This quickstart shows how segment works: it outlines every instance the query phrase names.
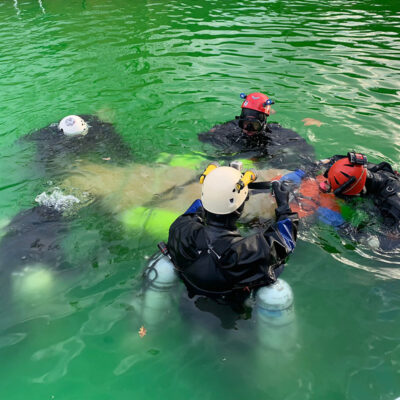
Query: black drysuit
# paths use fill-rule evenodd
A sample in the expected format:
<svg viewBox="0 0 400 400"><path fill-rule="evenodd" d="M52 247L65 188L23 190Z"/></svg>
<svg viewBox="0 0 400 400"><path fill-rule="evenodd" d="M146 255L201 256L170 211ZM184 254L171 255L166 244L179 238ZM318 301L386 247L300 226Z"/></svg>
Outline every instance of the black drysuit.
<svg viewBox="0 0 400 400"><path fill-rule="evenodd" d="M400 234L400 177L398 173L394 172L390 164L384 162L377 165L372 164L368 164L368 173L365 186L366 190L365 196L370 196L379 210L384 220L384 225Z"/></svg>
<svg viewBox="0 0 400 400"><path fill-rule="evenodd" d="M293 131L282 127L276 123L271 123L267 124L266 130L259 133L253 136L248 136L243 133L236 120L232 120L223 124L217 125L207 132L199 133L198 137L201 142L209 143L222 150L223 155L239 158L261 158L267 160L269 166L276 168L294 169L298 168L307 169L315 163L315 153L313 147L303 138L297 133Z"/></svg>
<svg viewBox="0 0 400 400"><path fill-rule="evenodd" d="M388 228L395 231L400 232L400 176L397 171L394 171L391 165L385 161L379 164L369 163L367 165L367 176L364 190L360 193L360 197L369 198L372 200L383 218L383 224ZM324 174L327 178L330 167L337 161L347 156L336 155L329 159L330 161L328 168ZM339 196L350 202L354 196Z"/></svg>
<svg viewBox="0 0 400 400"><path fill-rule="evenodd" d="M373 204L364 210L371 216L376 215L382 217L382 223L376 233L379 240L379 246L381 250L392 250L400 247L400 175L395 171L388 162L383 162L379 164L367 163L367 176L364 189L359 196L338 196L351 203L358 197L372 200ZM369 237L370 233L357 229L346 223L341 227L341 231L358 241L365 237ZM328 168L324 174L327 178L330 167L338 160L347 157L342 155L335 155L330 160ZM368 207L368 203L366 203L363 207ZM359 203L354 207L360 207Z"/></svg>
<svg viewBox="0 0 400 400"><path fill-rule="evenodd" d="M34 142L37 147L36 158L35 163L39 168L43 168L47 176L56 176L69 168L71 164L82 157L88 158L91 157L96 161L101 162L102 158L106 158L113 163L120 163L132 161L132 156L130 148L116 131L112 124L100 120L97 116L91 115L80 115L89 126L88 134L82 136L68 137L58 130L58 124L52 124L46 127L25 136L20 139L23 142Z"/></svg>
<svg viewBox="0 0 400 400"><path fill-rule="evenodd" d="M40 263L49 265L55 269L68 267L61 244L68 233L69 221L64 217L63 213L51 207L41 205L19 212L5 228L6 234L0 239L0 291L2 291L2 282L8 282L11 274L19 268ZM101 157L110 157L113 162L127 162L132 158L129 146L122 139L111 124L101 121L98 117L91 115L80 116L89 124L89 132L84 136L68 137L58 130L56 123L22 137L20 142L34 142L37 147L35 164L40 168L44 170L45 176L52 179L57 177L66 170L75 159L95 154L95 159L101 162Z"/></svg>
<svg viewBox="0 0 400 400"><path fill-rule="evenodd" d="M173 261L188 289L190 294L202 294L212 297L216 297L245 289L270 284L276 280L275 269L283 265L287 257L294 248L297 235L298 217L296 213L292 213L288 207L281 214L277 209L277 222L260 232L247 237L242 237L235 226L235 221L224 223L207 218L199 200L199 206L195 211L192 207L172 224L169 231L168 248Z"/></svg>

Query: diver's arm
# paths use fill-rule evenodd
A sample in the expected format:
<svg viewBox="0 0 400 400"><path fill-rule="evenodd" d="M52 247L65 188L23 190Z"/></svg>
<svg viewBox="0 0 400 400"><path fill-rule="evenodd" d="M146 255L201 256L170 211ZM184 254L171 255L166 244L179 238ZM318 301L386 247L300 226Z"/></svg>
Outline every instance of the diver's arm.
<svg viewBox="0 0 400 400"><path fill-rule="evenodd" d="M375 203L384 219L384 224L398 232L400 231L400 180L395 172L389 172L386 168L375 172L368 171L367 179L366 183L367 195L371 195Z"/></svg>
<svg viewBox="0 0 400 400"><path fill-rule="evenodd" d="M222 271L226 278L240 286L251 286L251 284L257 282L272 283L276 281L275 269L283 265L287 257L294 249L297 233L297 227L298 221L295 214L271 226L266 230L250 236L233 241L229 250L224 254L221 266Z"/></svg>
<svg viewBox="0 0 400 400"><path fill-rule="evenodd" d="M201 200L196 200L188 209L185 213L177 218L170 227L167 247L174 263L177 268L181 269L189 265L196 260L198 256L197 249L199 242L199 237L201 237L204 228L202 216L203 210Z"/></svg>
<svg viewBox="0 0 400 400"><path fill-rule="evenodd" d="M222 124L216 125L208 131L204 132L198 133L198 138L200 142L210 143L215 146L219 147L223 147L232 144L232 140L239 135L241 131L236 121L232 120Z"/></svg>
<svg viewBox="0 0 400 400"><path fill-rule="evenodd" d="M388 180L389 180L385 173L379 172L373 172L369 169L367 172L367 177L365 187L367 191L367 194L372 195L379 196L384 190Z"/></svg>
<svg viewBox="0 0 400 400"><path fill-rule="evenodd" d="M251 260L255 259L259 260L258 265L262 272L273 281L275 280L274 269L282 265L287 257L294 249L297 237L298 221L298 214L292 212L289 206L289 192L287 182L272 182L272 189L277 203L277 207L275 211L277 222L269 227L263 232L241 240L240 246L238 243L236 250L243 254L248 254ZM248 259L243 257L238 257L238 264L243 267L248 266Z"/></svg>

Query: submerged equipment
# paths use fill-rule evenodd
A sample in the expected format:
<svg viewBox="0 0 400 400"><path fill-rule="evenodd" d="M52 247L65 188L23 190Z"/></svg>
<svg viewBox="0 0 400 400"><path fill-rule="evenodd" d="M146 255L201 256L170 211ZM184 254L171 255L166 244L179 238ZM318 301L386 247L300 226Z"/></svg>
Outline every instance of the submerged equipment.
<svg viewBox="0 0 400 400"><path fill-rule="evenodd" d="M199 170L200 165L204 164L207 160L205 156L200 153L194 154L170 154L165 152L161 152L158 156L155 162L159 164L166 164L173 167L181 167L194 170Z"/></svg>
<svg viewBox="0 0 400 400"><path fill-rule="evenodd" d="M214 214L221 215L226 215L235 211L243 204L247 197L248 193L248 184L256 180L256 175L254 171L247 171L244 175L237 168L223 166L219 167L214 164L210 164L201 176L200 181L203 185L201 198L204 209Z"/></svg>
<svg viewBox="0 0 400 400"><path fill-rule="evenodd" d="M174 300L177 294L175 289L179 279L178 275L172 262L168 256L161 253L159 253L151 259L143 274L144 282L143 302L141 310L143 321L146 327L154 328L166 319L170 317L170 313L177 308Z"/></svg>
<svg viewBox="0 0 400 400"><path fill-rule="evenodd" d="M283 280L279 278L276 282L268 286L261 287L256 294L256 312L257 332L261 346L265 350L273 350L278 351L282 356L286 352L291 352L296 348L297 338L297 329L295 321L294 298L292 290L289 284Z"/></svg>
<svg viewBox="0 0 400 400"><path fill-rule="evenodd" d="M292 322L294 318L293 306L294 298L292 290L288 283L278 277L276 282L270 285L262 287L257 291L256 297L256 301L258 318L268 321L269 324L282 326Z"/></svg>
<svg viewBox="0 0 400 400"><path fill-rule="evenodd" d="M140 207L135 207L128 210L122 215L122 222L126 229L134 233L140 233L145 232L155 238L160 239L167 237L170 226L179 215L179 213L167 210L156 208L150 208L139 206Z"/></svg>
<svg viewBox="0 0 400 400"><path fill-rule="evenodd" d="M85 136L88 132L89 127L87 123L80 117L76 115L70 115L65 117L59 122L58 129L66 136L70 137L81 136Z"/></svg>
<svg viewBox="0 0 400 400"><path fill-rule="evenodd" d="M335 162L328 171L328 180L331 188L335 195L358 195L364 188L367 176L367 167L366 169L367 158L362 154L351 152L347 154L347 158L343 158Z"/></svg>

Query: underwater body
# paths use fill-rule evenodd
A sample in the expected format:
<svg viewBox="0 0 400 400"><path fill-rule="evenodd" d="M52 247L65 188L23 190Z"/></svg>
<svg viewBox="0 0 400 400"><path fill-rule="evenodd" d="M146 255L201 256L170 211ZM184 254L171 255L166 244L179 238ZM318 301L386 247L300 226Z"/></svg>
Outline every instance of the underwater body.
<svg viewBox="0 0 400 400"><path fill-rule="evenodd" d="M277 349L270 341L258 342L254 314L237 320L234 327L224 325L207 310L207 305L177 302L157 330L146 327L137 305L142 295L142 273L167 231L161 222L186 210L192 198L183 196L179 186L198 176L208 161L235 159L235 154L228 155L198 140L197 134L230 120L240 113L240 92L263 91L276 101L270 120L298 133L314 147L317 160L354 149L364 152L372 162L387 161L399 170L399 6L395 1L367 2L355 1L209 2L125 2L25 2L15 1L0 4L2 70L1 139L1 260L15 260L26 253L18 234L11 240L9 228L30 215L35 228L38 195L59 189L64 196L88 193L61 221L52 214L46 233L57 247L27 247L27 252L43 250L44 256L30 263L9 261L1 270L0 359L0 396L6 398L160 398L299 398L392 399L399 397L399 253L383 252L339 235L334 228L316 222L301 231L297 246L281 277L289 283L294 293L296 325L293 347ZM48 169L35 143L21 139L44 128L70 114L95 115L102 121L110 123L129 154L112 142L81 154L67 153L57 147L57 157ZM345 218L373 230L378 222L351 207ZM254 160L256 169L277 168L264 160ZM319 119L323 125L304 126L303 118ZM148 332L141 338L138 332L143 324ZM163 193L167 196L163 203L156 195ZM35 278L25 282L25 273ZM243 224L243 231L254 229Z"/></svg>

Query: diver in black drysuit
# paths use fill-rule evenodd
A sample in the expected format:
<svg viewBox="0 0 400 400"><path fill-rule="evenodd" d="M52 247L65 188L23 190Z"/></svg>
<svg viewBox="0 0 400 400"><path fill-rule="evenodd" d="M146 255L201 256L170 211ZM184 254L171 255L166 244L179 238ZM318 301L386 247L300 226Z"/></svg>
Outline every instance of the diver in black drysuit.
<svg viewBox="0 0 400 400"><path fill-rule="evenodd" d="M366 174L365 183L360 182L360 186L355 191L359 191L358 196L372 200L374 204L373 209L366 210L371 214L380 215L382 220L382 227L378 235L381 250L390 250L400 246L400 176L398 172L393 170L392 166L388 162L383 162L376 164L369 162L365 164L366 170ZM349 195L345 194L350 190L340 190L342 186L336 187L342 183L339 179L343 176L343 172L347 174L346 179L354 176L358 178L357 169L352 167L351 163L346 161L345 167L336 168L338 161L349 158L351 153L346 156L340 155L336 155L330 158L324 175L327 179L331 189L335 190L335 194L339 197L351 203L354 198L354 194ZM350 236L354 238L365 236L365 232L355 230ZM363 155L358 155L360 159ZM356 172L352 174L352 169Z"/></svg>
<svg viewBox="0 0 400 400"><path fill-rule="evenodd" d="M26 142L34 142L36 145L36 150L35 163L38 168L44 168L46 175L52 178L61 174L77 159L82 156L91 157L97 161L105 158L112 163L120 163L132 161L132 154L130 148L116 131L112 124L100 120L97 116L91 115L79 115L78 117L84 120L88 126L88 132L84 135L79 135L72 137L66 136L57 124L51 124L46 127L22 137L19 141Z"/></svg>
<svg viewBox="0 0 400 400"><path fill-rule="evenodd" d="M307 169L314 165L315 159L315 153L313 147L297 133L291 130L284 128L277 123L266 123L270 112L270 106L273 102L261 93L252 93L244 97L241 115L234 120L214 126L210 131L199 133L198 137L201 142L208 143L221 150L222 155L228 158L244 158L263 161L267 161L269 167L291 169L300 168ZM220 153L218 158L223 158Z"/></svg>
<svg viewBox="0 0 400 400"><path fill-rule="evenodd" d="M51 206L40 205L21 211L5 228L5 233L0 242L0 274L4 275L6 271L13 272L26 266L41 263L49 265L54 269L60 269L68 267L66 263L61 244L68 233L68 218L64 217L63 212ZM130 148L121 138L110 123L103 122L95 116L85 115L80 117L74 116L78 122L82 119L88 126L87 134L68 137L58 128L59 124L54 124L29 134L20 139L21 141L34 142L37 146L35 165L39 168L38 174L42 174L43 167L46 178L51 179L56 178L64 173L66 168L78 157L94 156L98 161L102 157L112 158L109 162L129 162L132 158Z"/></svg>
<svg viewBox="0 0 400 400"><path fill-rule="evenodd" d="M243 302L249 295L251 289L274 283L283 269L286 258L294 249L297 235L298 217L296 213L292 213L288 204L289 192L284 184L274 182L273 189L277 202L276 215L277 221L257 233L243 238L236 226L236 222L240 216L245 204L243 198L237 202L238 208L229 214L217 214L208 210L215 210L213 204L207 199L209 191L214 189L206 186L214 176L212 171L203 184L202 201L198 200L181 216L170 227L167 247L173 262L188 290L189 296L201 295L225 303L238 312L243 311ZM219 187L221 182L215 181L214 188ZM230 178L223 176L223 181ZM213 309L208 311L214 313Z"/></svg>
<svg viewBox="0 0 400 400"><path fill-rule="evenodd" d="M68 233L68 224L60 212L45 206L37 206L27 210L22 211L15 216L5 228L6 232L0 242L0 297L3 304L8 302L12 297L12 283L11 278L13 274L22 272L25 267L34 267L37 265L48 265L55 269L63 269L68 267L64 260L64 254L61 247L62 241Z"/></svg>
<svg viewBox="0 0 400 400"><path fill-rule="evenodd" d="M201 142L209 143L221 150L223 155L232 158L262 159L267 161L269 167L291 169L299 168L303 169L308 168L314 164L315 156L313 147L303 138L297 133L293 131L282 127L277 123L268 123L265 128L261 132L254 136L249 137L244 134L238 124L238 120L233 120L223 124L217 125L207 132L199 133L198 137Z"/></svg>

